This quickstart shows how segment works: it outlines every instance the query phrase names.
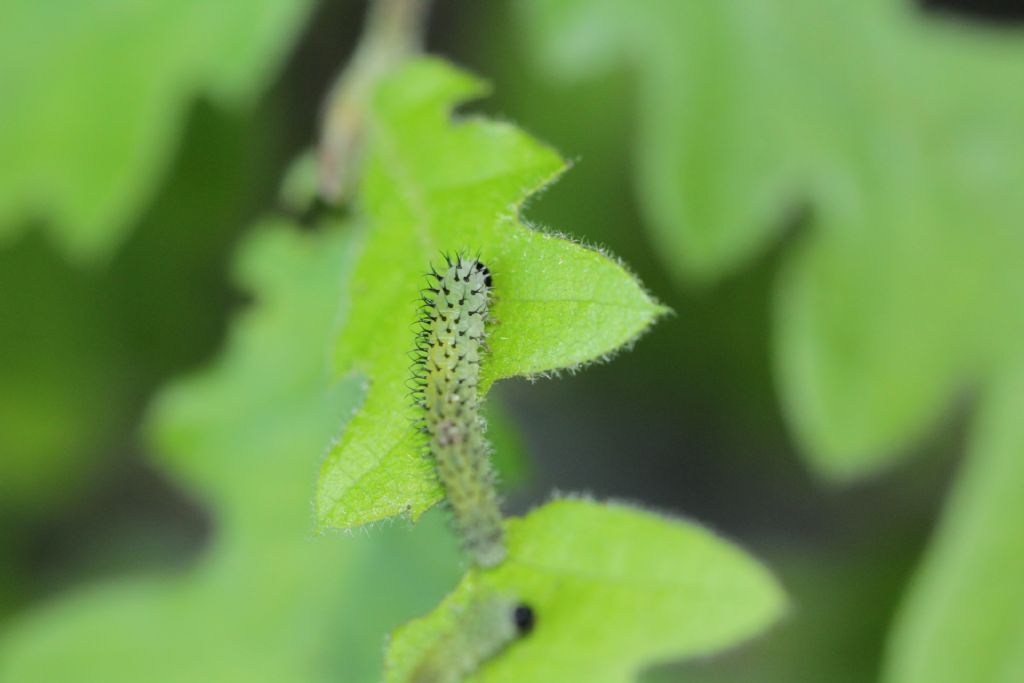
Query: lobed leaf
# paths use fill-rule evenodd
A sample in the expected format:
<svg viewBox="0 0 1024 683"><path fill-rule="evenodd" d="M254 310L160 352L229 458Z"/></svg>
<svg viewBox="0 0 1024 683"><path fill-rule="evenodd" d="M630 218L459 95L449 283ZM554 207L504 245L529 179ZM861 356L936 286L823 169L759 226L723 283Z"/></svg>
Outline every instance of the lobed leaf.
<svg viewBox="0 0 1024 683"><path fill-rule="evenodd" d="M412 350L420 289L426 285L423 274L447 252L477 253L493 274L495 303L488 341L491 351L482 369L484 389L496 380L516 375L533 375L598 359L630 342L665 311L622 266L604 254L522 224L517 215L526 199L560 174L565 165L557 155L511 125L470 117L450 121L453 106L484 91L482 82L437 60L422 60L403 67L380 84L371 107L366 169L360 199L368 230L350 284L352 311L338 342L335 365L340 373L358 371L369 380L365 402L323 464L317 498L318 516L321 526L349 528L403 514L416 518L443 496L428 460L422 457L406 382L410 376L408 352Z"/></svg>

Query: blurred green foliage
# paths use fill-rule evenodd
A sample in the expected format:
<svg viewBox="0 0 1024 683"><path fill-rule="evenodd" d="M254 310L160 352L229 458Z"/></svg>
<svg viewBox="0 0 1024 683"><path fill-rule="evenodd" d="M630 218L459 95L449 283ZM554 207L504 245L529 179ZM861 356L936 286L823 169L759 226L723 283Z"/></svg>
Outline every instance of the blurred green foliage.
<svg viewBox="0 0 1024 683"><path fill-rule="evenodd" d="M1024 567L1024 548L1019 522L1024 519L1024 498L1020 494L1024 476L1024 367L1009 368L986 396L976 418L969 454L920 575L916 577L892 638L890 656L883 679L888 683L952 683L962 681L986 681L1010 683L1024 679Z"/></svg>
<svg viewBox="0 0 1024 683"><path fill-rule="evenodd" d="M890 616L890 605L901 593L910 567L918 550L905 534L888 534L880 543L853 543L843 547L817 548L812 552L793 546L776 548L771 559L772 568L778 572L790 592L792 612L766 636L722 657L660 667L649 673L649 682L718 683L756 681L763 683L802 683L806 681L828 681L832 683L862 683L878 680L878 653L882 647Z"/></svg>
<svg viewBox="0 0 1024 683"><path fill-rule="evenodd" d="M537 63L550 72L575 77L622 62L638 77L637 191L664 260L677 274L703 282L721 276L751 258L805 205L810 213L797 221L803 232L790 244L776 289L775 346L777 377L786 415L810 462L827 475L845 478L871 473L906 453L948 410L953 398L970 385L998 386L1020 356L1024 291L1021 193L1024 100L1006 85L1021 81L1021 36L927 17L907 3L884 0L862 3L774 3L754 9L742 3L650 2L633 5L566 1L523 3ZM955 502L931 556L901 630L891 644L890 680L1014 680L1016 666L1001 643L1018 642L1021 609L1010 596L1002 618L972 589L1012 596L1020 539L984 542L985 551L967 546L965 525L978 531L976 503ZM1001 501L994 474L979 484L973 462L967 465L973 500ZM969 458L1020 459L1020 446L1005 438L987 447L1002 453ZM984 588L969 588L971 576L985 576ZM1010 428L1007 419L976 436ZM987 518L1017 519L1011 508ZM1014 472L1004 472L1014 487L1024 483ZM982 624L991 632L967 633ZM994 521L986 532L1000 534Z"/></svg>
<svg viewBox="0 0 1024 683"><path fill-rule="evenodd" d="M0 157L0 244L8 243L30 225L41 224L68 255L80 260L109 255L152 197L179 141L189 104L200 94L229 109L250 106L294 39L311 5L305 0L235 0L210 3L203 0L103 0L39 2L32 0L9 0L0 9L0 92Z"/></svg>
<svg viewBox="0 0 1024 683"><path fill-rule="evenodd" d="M125 426L114 421L123 410L123 388L110 379L124 373L116 350L118 334L114 326L97 317L103 315L105 292L92 278L84 278L51 255L37 240L0 253L0 317L5 331L0 364L5 389L0 396L0 496L7 511L38 509L40 515L82 486L95 457L94 447ZM104 401L95 400L100 393Z"/></svg>
<svg viewBox="0 0 1024 683"><path fill-rule="evenodd" d="M341 292L351 239L337 226L316 235L304 234L285 224L259 227L239 255L238 278L259 302L235 324L227 349L215 366L162 392L149 421L161 469L211 506L215 521L214 541L197 563L180 574L139 576L81 588L25 614L0 642L0 681L179 681L205 679L221 681L375 681L379 675L381 646L387 629L430 605L454 579L455 550L436 516L414 535L399 529L379 530L369 537L311 537L313 522L310 506L317 458L357 403L360 385L353 379L335 384L329 370L329 350L342 303Z"/></svg>
<svg viewBox="0 0 1024 683"><path fill-rule="evenodd" d="M943 24L899 0L772 2L752 8L741 2L641 2L523 2L539 64L562 75L587 73L623 59L638 76L637 190L666 264L678 274L701 281L720 276L759 253L797 209L810 208L806 232L792 251L777 291L776 348L780 388L790 422L812 463L829 475L850 476L871 472L900 454L941 416L952 395L1005 350L992 341L1023 330L1019 305L1024 285L1014 274L1024 254L1018 223L1023 208L1017 187L1024 176L1024 134L1018 124L1024 114L1024 99L1005 87L1022 79L1022 42L1005 35Z"/></svg>
<svg viewBox="0 0 1024 683"><path fill-rule="evenodd" d="M96 465L122 461L132 446L133 424L141 416L141 403L157 382L199 360L221 331L220 310L230 299L225 287L224 262L238 226L251 213L254 196L266 181L267 145L252 140L267 120L227 116L204 107L194 112L185 150L178 158L168 183L121 251L104 268L76 269L34 235L0 252L0 384L0 495L0 511L32 520L49 518L73 505L106 470Z"/></svg>

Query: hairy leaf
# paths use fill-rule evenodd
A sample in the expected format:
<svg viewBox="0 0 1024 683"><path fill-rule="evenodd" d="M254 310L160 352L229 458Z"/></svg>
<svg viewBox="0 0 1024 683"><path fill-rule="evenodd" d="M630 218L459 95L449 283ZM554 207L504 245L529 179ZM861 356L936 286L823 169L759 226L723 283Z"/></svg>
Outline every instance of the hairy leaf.
<svg viewBox="0 0 1024 683"><path fill-rule="evenodd" d="M234 0L215 2L200 0L97 0L44 2L8 0L0 8L0 158L0 244L34 222L44 224L69 255L82 259L109 253L149 199L168 162L180 132L187 106L200 95L235 108L250 101L269 77L311 6L307 0Z"/></svg>
<svg viewBox="0 0 1024 683"><path fill-rule="evenodd" d="M492 570L471 570L456 589L433 613L398 629L388 650L387 683L404 683L426 655L435 648L440 634L452 633L470 601L492 595L512 597L533 608L536 624L532 631L482 667L470 681L500 681L624 683L652 662L714 652L755 634L779 617L784 605L783 593L770 575L742 551L700 527L619 504L600 504L586 500L560 499L549 503L522 518L508 521L508 560Z"/></svg>
<svg viewBox="0 0 1024 683"><path fill-rule="evenodd" d="M406 382L410 375L408 353L413 347L420 289L426 285L424 274L442 259L441 252L477 254L493 273L494 319L488 341L491 351L483 366L483 385L514 375L532 375L596 360L636 338L663 310L622 266L607 256L557 236L523 226L517 214L526 199L564 170L561 158L511 125L470 117L450 121L450 109L484 90L482 82L441 62L426 60L412 63L386 79L378 89L371 108L367 166L360 196L368 231L350 285L352 310L337 347L336 364L339 372L359 371L369 379L366 400L323 465L317 498L318 517L322 526L348 528L402 514L415 518L442 498L430 461L422 457Z"/></svg>

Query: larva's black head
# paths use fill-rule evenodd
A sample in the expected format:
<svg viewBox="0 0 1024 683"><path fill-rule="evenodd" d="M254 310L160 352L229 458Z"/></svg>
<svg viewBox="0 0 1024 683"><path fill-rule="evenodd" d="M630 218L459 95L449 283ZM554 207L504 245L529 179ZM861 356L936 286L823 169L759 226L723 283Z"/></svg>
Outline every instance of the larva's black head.
<svg viewBox="0 0 1024 683"><path fill-rule="evenodd" d="M530 633L534 627L536 618L533 609L528 605L521 603L515 607L513 616L517 630L521 637Z"/></svg>
<svg viewBox="0 0 1024 683"><path fill-rule="evenodd" d="M483 275L485 284L488 288L492 288L492 277L488 267L478 260L477 260L475 264L475 269Z"/></svg>

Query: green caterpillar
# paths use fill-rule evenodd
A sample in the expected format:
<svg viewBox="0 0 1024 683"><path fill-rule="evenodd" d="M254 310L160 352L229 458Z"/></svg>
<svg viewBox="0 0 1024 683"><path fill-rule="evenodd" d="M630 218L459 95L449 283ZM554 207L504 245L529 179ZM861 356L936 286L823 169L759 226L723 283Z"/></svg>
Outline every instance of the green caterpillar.
<svg viewBox="0 0 1024 683"><path fill-rule="evenodd" d="M488 443L484 437L484 424L479 412L481 402L477 391L481 356L484 352L492 281L489 269L476 258L468 259L460 255L453 258L445 256L448 267L443 274L431 268L431 285L422 291L423 302L414 358L413 398L423 413L417 425L428 437L428 455L434 459L437 474L453 514L455 528L475 563L483 567L491 567L501 562L505 555L504 530Z"/></svg>
<svg viewBox="0 0 1024 683"><path fill-rule="evenodd" d="M476 599L465 606L454 629L442 636L420 661L408 679L409 683L458 683L479 669L482 664L501 652L505 647L532 631L535 617L530 607L506 596L499 595Z"/></svg>

